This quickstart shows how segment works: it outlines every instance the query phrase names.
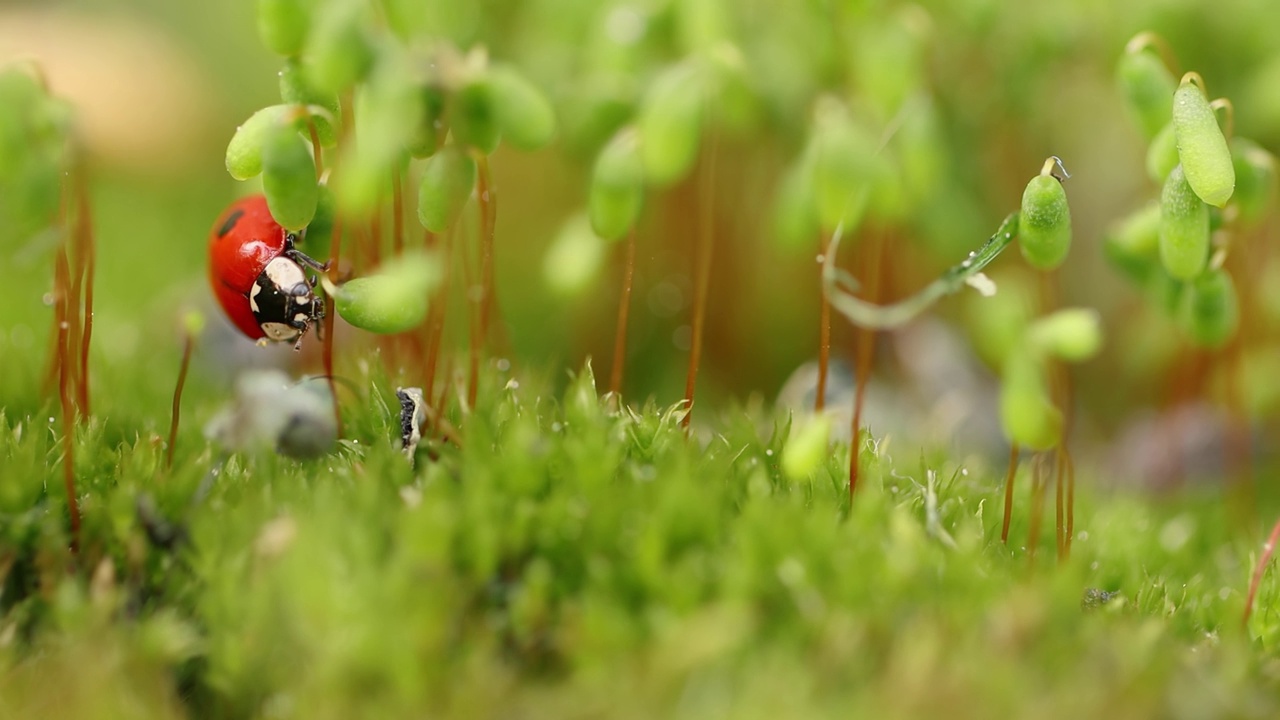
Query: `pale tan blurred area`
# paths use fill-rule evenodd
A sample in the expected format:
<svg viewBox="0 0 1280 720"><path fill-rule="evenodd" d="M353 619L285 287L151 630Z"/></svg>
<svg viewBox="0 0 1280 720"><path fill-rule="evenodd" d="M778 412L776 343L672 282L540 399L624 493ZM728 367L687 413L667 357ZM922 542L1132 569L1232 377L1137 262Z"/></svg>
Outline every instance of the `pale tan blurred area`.
<svg viewBox="0 0 1280 720"><path fill-rule="evenodd" d="M35 60L43 70L54 93L72 102L91 153L100 161L134 171L164 175L179 172L193 162L198 148L214 131L209 110L213 104L205 93L209 80L182 47L166 36L164 29L139 18L115 17L58 10L0 8L0 65L17 60Z"/></svg>

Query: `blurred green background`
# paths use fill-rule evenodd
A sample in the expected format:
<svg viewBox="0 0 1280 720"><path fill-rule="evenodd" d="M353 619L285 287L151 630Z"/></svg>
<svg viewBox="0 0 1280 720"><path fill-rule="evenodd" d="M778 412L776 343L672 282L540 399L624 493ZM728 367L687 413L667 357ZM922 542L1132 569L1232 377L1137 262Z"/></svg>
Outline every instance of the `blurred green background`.
<svg viewBox="0 0 1280 720"><path fill-rule="evenodd" d="M1183 70L1198 69L1212 93L1234 100L1236 131L1274 149L1280 141L1280 58L1274 39L1280 6L1264 0L1023 3L974 0L928 3L738 0L722 4L750 86L718 138L715 257L700 397L711 402L758 395L771 401L791 372L817 355L817 235L809 246L780 242L772 214L779 179L803 150L816 103L825 93L844 99L881 133L913 121L912 97L931 107L930 173L923 191L863 226L888 238L887 293L904 297L978 245L1017 204L1023 186L1048 154L1060 155L1073 175L1068 185L1076 243L1061 275L1062 303L1100 308L1109 338L1103 356L1076 372L1080 437L1106 439L1122 431L1127 420L1194 395L1221 398L1212 360L1198 380L1179 379L1188 351L1169 321L1105 263L1100 242L1108 226L1159 193L1144 172L1145 142L1126 112L1113 79L1116 60L1129 37L1148 28L1166 37ZM229 201L256 188L227 177L224 149L235 127L256 109L279 101L275 75L282 63L258 42L252 2L175 3L164 0L85 1L0 4L0 60L35 56L46 69L54 90L77 104L90 145L99 258L93 372L98 387L150 377L134 397L103 396L105 411L153 431L160 419L138 407L162 407L179 359L178 318L185 307L213 309L205 279L205 245L212 220ZM592 155L608 136L597 113L602 96L629 108L651 69L680 58L703 2L548 0L463 2L433 1L440 32L463 48L484 44L493 58L516 64L552 97L560 117L561 137L552 147L532 154L502 148L492 160L497 190L498 303L506 339L499 351L524 367L555 375L592 355L600 369L610 360L622 253L614 247L590 285L569 297L547 288L542 261L560 225L583 206ZM697 194L695 177L649 196L642 224L630 338L627 393L674 403L684 386ZM37 242L15 247L0 236L0 366L4 406L35 408L52 312L43 299L51 291L50 252ZM1261 421L1272 415L1270 294L1260 281L1245 323L1250 413ZM249 351L212 332L201 347L192 391L213 394L226 380L222 369ZM975 297L960 296L943 301L934 313L968 334L986 310ZM1274 224L1270 218L1249 242L1248 269L1262 279L1273 269L1265 253ZM998 284L1027 274L1012 251L992 268ZM884 353L875 371L892 386L903 375L900 354ZM853 332L835 319L834 355L851 358ZM455 318L450 342L460 350L466 341ZM950 352L929 344L909 352ZM857 276L856 249L845 262Z"/></svg>

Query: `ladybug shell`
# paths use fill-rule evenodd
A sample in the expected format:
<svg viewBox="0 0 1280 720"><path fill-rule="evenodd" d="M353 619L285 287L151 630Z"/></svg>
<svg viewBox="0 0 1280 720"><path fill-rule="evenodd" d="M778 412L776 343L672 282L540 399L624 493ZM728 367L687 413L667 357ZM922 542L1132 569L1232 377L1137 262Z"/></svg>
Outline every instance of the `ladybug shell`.
<svg viewBox="0 0 1280 720"><path fill-rule="evenodd" d="M250 306L249 294L254 284L269 262L283 253L287 246L287 231L272 218L264 196L257 195L244 198L232 204L219 218L211 230L209 245L209 277L212 290L231 321L252 340L266 337Z"/></svg>

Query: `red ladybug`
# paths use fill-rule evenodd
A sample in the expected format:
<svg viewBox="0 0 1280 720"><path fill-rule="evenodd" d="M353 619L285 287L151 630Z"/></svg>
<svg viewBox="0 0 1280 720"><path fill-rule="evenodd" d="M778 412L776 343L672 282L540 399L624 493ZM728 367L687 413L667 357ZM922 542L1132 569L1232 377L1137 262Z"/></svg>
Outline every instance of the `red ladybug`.
<svg viewBox="0 0 1280 720"><path fill-rule="evenodd" d="M264 195L255 195L238 200L224 212L212 229L209 245L209 278L214 293L231 321L251 339L295 343L296 350L309 327L324 318L323 304L313 292L317 279L313 276L308 278L303 267L322 273L327 267L295 249L296 236L282 228L271 216Z"/></svg>

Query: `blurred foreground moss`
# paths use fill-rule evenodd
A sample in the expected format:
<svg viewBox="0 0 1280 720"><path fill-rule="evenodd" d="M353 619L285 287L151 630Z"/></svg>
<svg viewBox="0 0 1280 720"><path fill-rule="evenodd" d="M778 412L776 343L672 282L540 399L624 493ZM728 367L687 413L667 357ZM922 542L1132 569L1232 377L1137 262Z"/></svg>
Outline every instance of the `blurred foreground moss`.
<svg viewBox="0 0 1280 720"><path fill-rule="evenodd" d="M1125 717L1273 717L1280 709L1280 668L1270 656L1280 638L1280 582L1267 578L1248 634L1238 629L1250 556L1220 512L1155 506L1122 496L1082 498L1074 557L1055 569L1048 531L1035 557L999 544L999 479L936 460L893 457L891 442L863 437L864 483L850 513L845 483L848 448L839 445L805 475L780 467L791 421L726 410L712 431L685 440L677 408L614 409L598 395L588 368L557 397L528 379L488 375L477 413L453 417L462 445L423 443L416 474L395 447L394 384L376 375L359 378L367 396L346 404L348 436L334 456L301 464L271 455L221 457L186 427L173 474L161 471L162 446L140 437L122 441L97 421L78 437L77 466L84 518L81 556L71 558L57 478L59 450L38 416L0 418L0 717L849 717L1077 717L1119 713ZM1026 543L1028 497L1022 496L1011 537Z"/></svg>

